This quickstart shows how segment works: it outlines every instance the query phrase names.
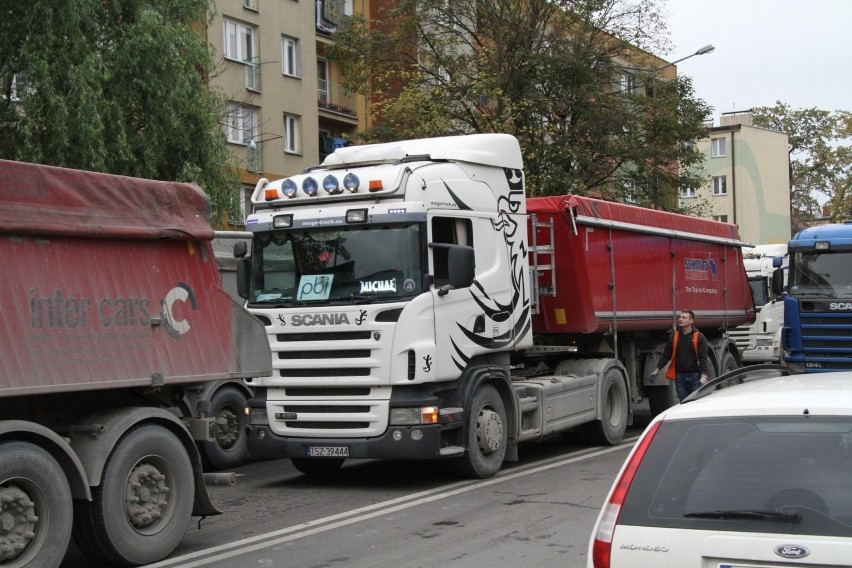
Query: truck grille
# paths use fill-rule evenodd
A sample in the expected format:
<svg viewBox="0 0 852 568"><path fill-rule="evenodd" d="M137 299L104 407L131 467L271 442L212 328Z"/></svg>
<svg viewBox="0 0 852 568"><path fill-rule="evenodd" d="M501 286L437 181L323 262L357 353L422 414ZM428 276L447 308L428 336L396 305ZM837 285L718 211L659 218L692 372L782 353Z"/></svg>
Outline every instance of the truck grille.
<svg viewBox="0 0 852 568"><path fill-rule="evenodd" d="M392 329L385 329L380 325L375 329L323 331L276 330L272 347L274 354L272 384L282 388L286 400L268 401L267 407L271 427L276 434L293 437L330 437L341 438L378 436L385 432L388 422L390 393L389 378L389 341L393 338Z"/></svg>
<svg viewBox="0 0 852 568"><path fill-rule="evenodd" d="M818 364L820 370L852 370L852 313L809 313L804 311L800 314L801 322L802 343L806 363Z"/></svg>

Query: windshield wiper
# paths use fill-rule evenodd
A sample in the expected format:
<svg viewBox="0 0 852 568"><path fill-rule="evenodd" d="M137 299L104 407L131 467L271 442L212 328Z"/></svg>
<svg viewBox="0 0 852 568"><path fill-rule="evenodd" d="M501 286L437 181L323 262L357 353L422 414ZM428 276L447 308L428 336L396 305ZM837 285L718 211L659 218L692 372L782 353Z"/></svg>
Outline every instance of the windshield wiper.
<svg viewBox="0 0 852 568"><path fill-rule="evenodd" d="M713 511L704 511L685 513L683 517L692 518L723 519L743 519L766 520L780 521L795 524L800 522L802 518L800 514L795 512L776 511L768 510L717 510Z"/></svg>

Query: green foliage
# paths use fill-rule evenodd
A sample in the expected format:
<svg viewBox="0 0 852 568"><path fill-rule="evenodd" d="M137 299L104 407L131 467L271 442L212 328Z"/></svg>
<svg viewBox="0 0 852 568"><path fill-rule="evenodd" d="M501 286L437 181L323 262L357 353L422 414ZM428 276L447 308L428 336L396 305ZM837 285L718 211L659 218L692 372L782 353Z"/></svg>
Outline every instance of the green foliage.
<svg viewBox="0 0 852 568"><path fill-rule="evenodd" d="M836 221L852 219L852 114L848 111L829 111L816 108L802 109L792 109L789 105L778 101L774 107L760 107L752 110L754 125L786 133L789 139L792 232L796 232L821 214L818 196L823 195L829 199L832 220Z"/></svg>
<svg viewBox="0 0 852 568"><path fill-rule="evenodd" d="M212 5L208 0L35 0L5 9L0 20L0 125L5 135L0 139L0 154L2 158L162 180L192 181L199 184L212 199L214 225L224 225L238 179L230 160L221 123L226 101L205 84L214 62L204 32Z"/></svg>
<svg viewBox="0 0 852 568"><path fill-rule="evenodd" d="M483 132L508 132L520 139L530 195L591 194L616 199L628 198L641 204L675 208L679 188L698 188L703 180L702 157L691 142L707 135L703 123L711 110L695 96L689 79L682 77L668 81L652 69L633 69L636 85L626 91L619 80L623 65L652 66L656 60L640 48L661 47L654 41L662 36L662 26L655 0L524 0L452 0L448 2L400 0L395 8L382 16L394 26L375 26L361 20L339 37L330 54L341 63L349 89L360 91L373 101L374 119L380 126L360 136L360 142Z"/></svg>

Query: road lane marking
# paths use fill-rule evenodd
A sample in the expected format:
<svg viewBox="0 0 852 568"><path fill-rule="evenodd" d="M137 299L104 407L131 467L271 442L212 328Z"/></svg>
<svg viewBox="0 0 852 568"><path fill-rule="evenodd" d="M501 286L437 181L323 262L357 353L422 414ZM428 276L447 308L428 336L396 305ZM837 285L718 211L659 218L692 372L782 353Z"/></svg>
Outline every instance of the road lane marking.
<svg viewBox="0 0 852 568"><path fill-rule="evenodd" d="M602 449L583 450L564 456L549 458L521 466L500 471L494 477L478 480L465 480L336 514L273 531L146 565L146 568L197 568L207 566L211 563L253 552L363 521L378 517L514 479L608 454L614 452L631 448L637 437L631 437L623 441L620 445Z"/></svg>

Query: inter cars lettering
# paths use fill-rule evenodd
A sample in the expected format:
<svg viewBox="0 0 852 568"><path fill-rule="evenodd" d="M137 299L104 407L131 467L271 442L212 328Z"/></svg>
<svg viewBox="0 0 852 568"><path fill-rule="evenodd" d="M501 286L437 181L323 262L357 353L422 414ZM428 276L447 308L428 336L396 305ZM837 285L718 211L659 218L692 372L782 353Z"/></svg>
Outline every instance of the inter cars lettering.
<svg viewBox="0 0 852 568"><path fill-rule="evenodd" d="M289 324L295 327L304 326L346 325L350 324L349 316L345 313L318 313L314 314L297 314L292 316Z"/></svg>
<svg viewBox="0 0 852 568"><path fill-rule="evenodd" d="M852 303L848 302L831 302L829 305L830 310L834 311L847 310L852 310Z"/></svg>

